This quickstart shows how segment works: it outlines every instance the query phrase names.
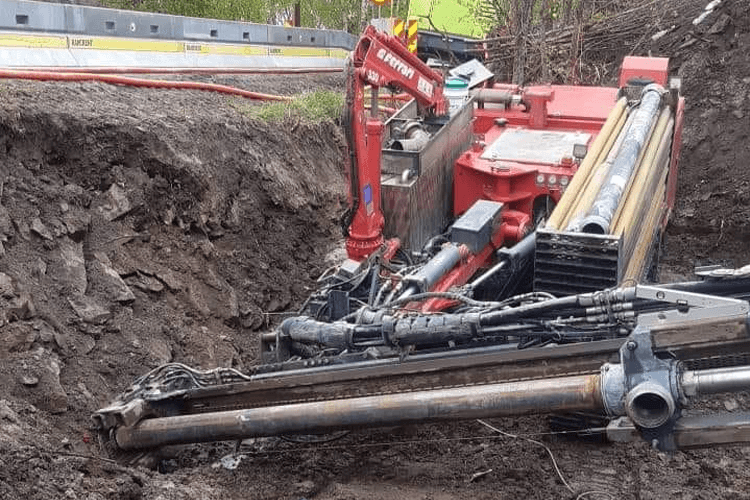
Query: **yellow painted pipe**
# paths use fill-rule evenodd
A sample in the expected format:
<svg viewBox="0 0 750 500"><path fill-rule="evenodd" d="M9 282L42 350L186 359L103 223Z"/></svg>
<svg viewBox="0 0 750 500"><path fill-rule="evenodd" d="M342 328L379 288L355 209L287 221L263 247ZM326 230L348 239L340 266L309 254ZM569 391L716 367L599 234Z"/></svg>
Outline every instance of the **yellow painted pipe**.
<svg viewBox="0 0 750 500"><path fill-rule="evenodd" d="M582 189L579 193L573 205L564 219L561 227L568 231L572 223L582 217L589 211L601 188L613 164L620 149L625 136L624 132L630 125L631 120L634 115L629 113L624 113L621 117L615 129L601 152L597 161L596 166L585 181Z"/></svg>
<svg viewBox="0 0 750 500"><path fill-rule="evenodd" d="M598 165L606 160L614 143L622 132L625 125L630 115L633 108L627 108L623 114L620 117L613 130L599 154L594 163L594 165Z"/></svg>
<svg viewBox="0 0 750 500"><path fill-rule="evenodd" d="M562 222L577 199L585 182L594 166L597 164L596 161L623 114L627 105L627 99L623 97L619 99L608 116L600 132L595 139L592 145L558 204L547 222L546 227L557 230L565 226Z"/></svg>
<svg viewBox="0 0 750 500"><path fill-rule="evenodd" d="M653 165L653 174L644 188L640 200L636 200L634 209L632 213L632 221L623 220L622 231L625 235L623 246L625 250L624 256L629 260L636 251L640 249L640 245L650 245L649 241L642 241L642 235L643 227L646 223L647 215L655 203L662 208L667 186L663 182L659 184L660 179L664 178L668 173L669 147L671 140L671 135L665 134L662 140ZM628 260L623 263L623 268L627 268Z"/></svg>
<svg viewBox="0 0 750 500"><path fill-rule="evenodd" d="M661 215L664 209L664 197L661 197L652 204L647 215L645 222L638 235L638 242L623 275L623 282L628 281L640 282L643 275L647 261L648 253L651 248L651 244L657 233L657 226ZM666 183L668 171L666 169L660 179L662 184Z"/></svg>
<svg viewBox="0 0 750 500"><path fill-rule="evenodd" d="M624 234L623 256L628 260L622 264L626 271L624 275L633 279L641 277L655 232L655 227L666 208L664 202L666 194L666 181L669 171L669 157L674 121L668 112L662 115L666 117L666 125L662 123L660 118L659 130L655 137L660 134L659 141L653 140L655 147L649 144L648 155L644 157L644 174L632 194L626 202L627 206L623 210L616 234Z"/></svg>
<svg viewBox="0 0 750 500"><path fill-rule="evenodd" d="M652 244L653 232L652 223L659 223L650 220L652 216L656 217L664 212L665 188L664 183L668 174L665 161L657 170L662 174L655 177L653 193L648 203L643 204L637 215L638 222L628 226L622 241L623 257L622 268L626 270L625 275L632 275L636 277L642 277L638 273L639 259L645 259L648 251ZM659 184L663 187L658 189Z"/></svg>

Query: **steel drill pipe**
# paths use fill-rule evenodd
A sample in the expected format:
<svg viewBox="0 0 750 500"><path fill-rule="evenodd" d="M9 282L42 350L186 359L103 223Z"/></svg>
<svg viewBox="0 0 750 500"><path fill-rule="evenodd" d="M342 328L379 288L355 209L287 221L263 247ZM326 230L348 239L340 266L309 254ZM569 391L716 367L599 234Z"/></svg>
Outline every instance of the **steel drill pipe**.
<svg viewBox="0 0 750 500"><path fill-rule="evenodd" d="M601 189L589 213L582 223L582 231L587 233L600 234L608 234L612 220L626 186L633 173L642 149L645 145L661 103L662 87L652 83L643 90L640 104L634 114L635 118L631 126L627 131L623 144L616 158L605 184Z"/></svg>
<svg viewBox="0 0 750 500"><path fill-rule="evenodd" d="M132 427L119 428L116 433L116 444L123 449L137 449L179 444L230 440L277 435L315 433L336 429L419 423L433 421L483 418L560 411L603 410L600 375L596 374L457 388L297 404L214 413L147 419Z"/></svg>
<svg viewBox="0 0 750 500"><path fill-rule="evenodd" d="M680 379L682 392L685 396L690 397L701 394L705 395L712 394L750 390L750 367L744 366L732 367L682 372Z"/></svg>
<svg viewBox="0 0 750 500"><path fill-rule="evenodd" d="M581 222L584 216L591 208L598 195L600 189L610 172L625 137L625 133L632 124L634 115L630 113L623 113L616 126L616 130L610 135L596 162L596 166L585 181L579 195L564 220L564 227L566 231L579 232ZM571 189L567 188L566 193Z"/></svg>
<svg viewBox="0 0 750 500"><path fill-rule="evenodd" d="M625 114L625 110L627 106L627 98L620 98L608 116L606 121L585 157L572 180L552 214L546 225L550 229L561 229L565 227L568 215L580 194L591 171L597 165L596 160L613 132L620 133L616 129L621 117Z"/></svg>
<svg viewBox="0 0 750 500"><path fill-rule="evenodd" d="M658 168L659 164L660 152L664 146L671 143L673 120L671 120L671 110L666 106L660 115L642 158L636 168L631 182L628 186L623 203L618 207L612 222L613 234L618 235L626 230L626 226L637 220L638 211L642 210L647 200L654 200L653 193L650 189L653 179L660 176Z"/></svg>

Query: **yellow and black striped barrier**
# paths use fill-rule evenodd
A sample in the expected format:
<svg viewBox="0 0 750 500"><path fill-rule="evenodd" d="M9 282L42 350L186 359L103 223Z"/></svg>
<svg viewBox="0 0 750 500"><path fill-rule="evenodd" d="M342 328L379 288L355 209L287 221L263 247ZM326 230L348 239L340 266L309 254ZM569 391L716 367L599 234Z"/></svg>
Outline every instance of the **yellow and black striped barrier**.
<svg viewBox="0 0 750 500"><path fill-rule="evenodd" d="M43 67L47 66L81 68L91 65L100 67L110 65L114 67L130 66L147 67L154 65L158 67L172 66L181 68L195 66L231 67L342 68L349 51L341 48L286 46L267 44L240 44L92 36L43 34L16 32L0 32L0 67Z"/></svg>

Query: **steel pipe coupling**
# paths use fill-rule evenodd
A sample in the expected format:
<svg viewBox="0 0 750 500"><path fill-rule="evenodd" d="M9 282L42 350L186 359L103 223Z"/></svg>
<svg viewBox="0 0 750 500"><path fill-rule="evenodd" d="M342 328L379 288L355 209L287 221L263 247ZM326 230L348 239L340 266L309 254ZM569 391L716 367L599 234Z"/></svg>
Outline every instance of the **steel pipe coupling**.
<svg viewBox="0 0 750 500"><path fill-rule="evenodd" d="M659 384L649 381L639 384L628 392L625 402L625 409L627 414L634 423L639 426L645 428L656 428L666 424L675 412L676 406L674 399L670 391Z"/></svg>
<svg viewBox="0 0 750 500"><path fill-rule="evenodd" d="M626 389L625 385L626 381L623 364L619 363L617 364L607 363L601 367L601 393L604 407L608 416L621 416L625 414L625 410L624 406Z"/></svg>
<svg viewBox="0 0 750 500"><path fill-rule="evenodd" d="M582 220L582 225L581 232L589 234L596 234L603 235L607 233L610 225L610 221L604 217L597 215L591 215Z"/></svg>

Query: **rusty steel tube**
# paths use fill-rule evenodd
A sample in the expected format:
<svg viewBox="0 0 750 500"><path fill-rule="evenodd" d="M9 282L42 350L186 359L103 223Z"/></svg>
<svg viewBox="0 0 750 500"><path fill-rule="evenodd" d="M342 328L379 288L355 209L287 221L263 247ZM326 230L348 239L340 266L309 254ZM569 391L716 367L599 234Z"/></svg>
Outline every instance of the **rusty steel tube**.
<svg viewBox="0 0 750 500"><path fill-rule="evenodd" d="M507 91L503 90L482 88L471 91L471 96L475 98L475 101L480 104L488 103L503 104L509 104L513 101L514 97L518 97L520 100L520 95Z"/></svg>
<svg viewBox="0 0 750 500"><path fill-rule="evenodd" d="M600 374L593 374L516 382L365 397L211 413L149 419L144 420L132 427L120 427L115 435L118 446L123 449L149 448L177 444L229 440L288 434L301 434L328 431L336 429L417 423L432 421L470 419L558 411L603 410Z"/></svg>

